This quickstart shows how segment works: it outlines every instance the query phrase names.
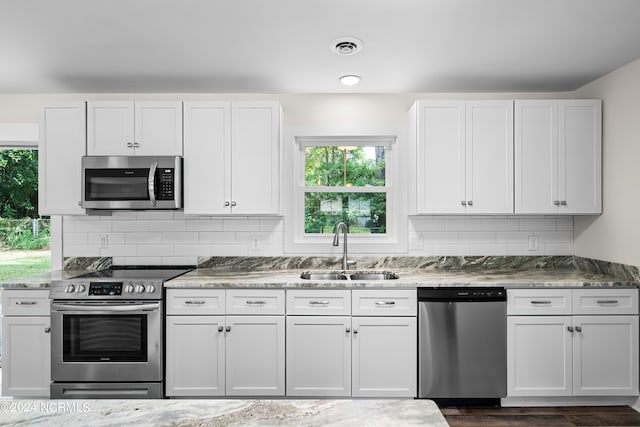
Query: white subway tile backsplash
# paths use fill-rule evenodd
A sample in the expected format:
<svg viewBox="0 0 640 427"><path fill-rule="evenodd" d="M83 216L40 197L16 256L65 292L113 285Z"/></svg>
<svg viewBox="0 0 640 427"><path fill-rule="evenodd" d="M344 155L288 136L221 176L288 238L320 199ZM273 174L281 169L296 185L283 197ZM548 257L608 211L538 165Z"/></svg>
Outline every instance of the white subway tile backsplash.
<svg viewBox="0 0 640 427"><path fill-rule="evenodd" d="M64 216L63 221L64 256L112 256L114 264L124 265L143 264L195 265L198 256L284 256L284 219L280 217L247 217L217 218L186 216L181 212L114 212L113 216L96 217L92 216ZM573 255L573 216L410 216L408 223L409 244L408 256L461 255ZM536 235L538 239L538 250L529 250L528 235ZM108 240L108 248L99 248L101 238L106 233ZM254 237L259 239L254 249Z"/></svg>

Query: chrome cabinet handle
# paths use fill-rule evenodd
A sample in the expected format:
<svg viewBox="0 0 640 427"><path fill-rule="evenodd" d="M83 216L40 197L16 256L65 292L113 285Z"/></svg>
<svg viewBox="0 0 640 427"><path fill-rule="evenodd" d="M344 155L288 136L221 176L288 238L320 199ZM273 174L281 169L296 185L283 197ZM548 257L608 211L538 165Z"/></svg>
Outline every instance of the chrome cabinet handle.
<svg viewBox="0 0 640 427"><path fill-rule="evenodd" d="M554 206L558 206L560 205L560 201L558 200L554 200L553 203Z"/></svg>
<svg viewBox="0 0 640 427"><path fill-rule="evenodd" d="M16 301L15 305L35 305L38 303L35 301Z"/></svg>
<svg viewBox="0 0 640 427"><path fill-rule="evenodd" d="M218 328L218 332L223 332L224 329L223 326L219 326Z"/></svg>
<svg viewBox="0 0 640 427"><path fill-rule="evenodd" d="M49 333L51 332L51 328L50 327L46 327L44 330L45 333Z"/></svg>
<svg viewBox="0 0 640 427"><path fill-rule="evenodd" d="M576 326L575 328L576 332L581 333L582 331L582 327L580 326Z"/></svg>
<svg viewBox="0 0 640 427"><path fill-rule="evenodd" d="M231 331L231 327L229 326L227 326L225 330L226 332L230 332Z"/></svg>
<svg viewBox="0 0 640 427"><path fill-rule="evenodd" d="M183 304L190 305L201 305L205 304L205 301L201 300L188 300L183 302L185 303Z"/></svg>
<svg viewBox="0 0 640 427"><path fill-rule="evenodd" d="M376 307L387 308L391 308L395 306L395 301L376 301L375 304Z"/></svg>
<svg viewBox="0 0 640 427"><path fill-rule="evenodd" d="M567 206L567 201L565 200L561 201L560 200L560 205L563 206Z"/></svg>
<svg viewBox="0 0 640 427"><path fill-rule="evenodd" d="M245 302L246 305L253 306L262 306L266 305L266 301L254 300L249 300Z"/></svg>
<svg viewBox="0 0 640 427"><path fill-rule="evenodd" d="M232 207L238 206L237 205L236 201L232 201L231 204Z"/></svg>
<svg viewBox="0 0 640 427"><path fill-rule="evenodd" d="M572 326L568 326L567 328L570 333L573 333L574 332L574 328Z"/></svg>
<svg viewBox="0 0 640 427"><path fill-rule="evenodd" d="M309 301L308 305L313 306L328 306L330 301L324 300L320 301Z"/></svg>
<svg viewBox="0 0 640 427"><path fill-rule="evenodd" d="M225 201L224 205L225 207L229 207L230 206L230 202L229 201Z"/></svg>
<svg viewBox="0 0 640 427"><path fill-rule="evenodd" d="M469 206L473 206L473 201L469 200L468 202L467 200L467 205Z"/></svg>
<svg viewBox="0 0 640 427"><path fill-rule="evenodd" d="M353 329L353 334L358 334L358 329L356 328Z"/></svg>
<svg viewBox="0 0 640 427"><path fill-rule="evenodd" d="M346 333L350 333L351 331L352 330L348 327L346 327Z"/></svg>
<svg viewBox="0 0 640 427"><path fill-rule="evenodd" d="M467 204L467 202L463 200L462 199L461 204L462 206L466 206Z"/></svg>
<svg viewBox="0 0 640 427"><path fill-rule="evenodd" d="M605 305L612 304L617 304L620 302L617 300L597 300L597 304Z"/></svg>
<svg viewBox="0 0 640 427"><path fill-rule="evenodd" d="M133 143L129 142L126 143L127 147L131 148L133 147Z"/></svg>
<svg viewBox="0 0 640 427"><path fill-rule="evenodd" d="M548 300L533 300L529 302L534 305L551 305L552 302Z"/></svg>
<svg viewBox="0 0 640 427"><path fill-rule="evenodd" d="M136 148L140 147L140 144L138 142L134 142L133 145L134 148Z"/></svg>

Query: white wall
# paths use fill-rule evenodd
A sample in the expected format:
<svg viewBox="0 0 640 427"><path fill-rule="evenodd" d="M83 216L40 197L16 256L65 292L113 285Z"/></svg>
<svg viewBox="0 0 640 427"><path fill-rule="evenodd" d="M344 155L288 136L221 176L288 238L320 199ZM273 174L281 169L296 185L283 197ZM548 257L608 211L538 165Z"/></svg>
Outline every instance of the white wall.
<svg viewBox="0 0 640 427"><path fill-rule="evenodd" d="M576 92L576 97L591 98L601 98L603 102L603 215L596 217L575 217L575 255L636 266L640 265L640 86L640 59L629 64L583 87Z"/></svg>
<svg viewBox="0 0 640 427"><path fill-rule="evenodd" d="M180 213L160 212L118 213L111 217L65 217L63 222L64 256L113 256L117 264L194 264L197 256L235 255L283 255L287 218L189 218ZM103 99L278 99L282 104L285 116L285 152L291 149L292 135L343 134L398 134L402 163L411 160L411 153L406 152L407 111L416 99L502 99L525 98L566 98L572 95L565 93L511 93L489 94L469 94L290 94L284 95L246 94L58 94L36 95L0 95L0 122L38 122L41 106L48 102L68 100ZM402 216L403 241L409 242L399 254L423 255L573 255L573 217L410 217ZM291 163L285 162L283 189L292 184ZM538 238L538 248L530 251L528 241L530 234ZM109 248L99 248L100 237L104 234L108 235ZM342 250L333 248L327 237L327 254L337 254ZM286 211L291 203L289 191L283 191ZM405 191L409 186L402 185L403 198L413 197ZM257 250L252 243L255 237L259 242Z"/></svg>

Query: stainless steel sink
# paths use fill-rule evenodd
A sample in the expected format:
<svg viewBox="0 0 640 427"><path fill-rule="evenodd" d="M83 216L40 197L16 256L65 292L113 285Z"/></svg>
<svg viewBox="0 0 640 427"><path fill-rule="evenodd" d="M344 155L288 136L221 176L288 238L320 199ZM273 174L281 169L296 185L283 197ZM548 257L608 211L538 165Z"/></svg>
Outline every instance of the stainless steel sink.
<svg viewBox="0 0 640 427"><path fill-rule="evenodd" d="M394 280L400 278L397 274L390 272L368 272L355 272L351 274L347 272L306 272L301 274L301 279L310 280L355 280L359 281L374 280L378 281L381 280Z"/></svg>
<svg viewBox="0 0 640 427"><path fill-rule="evenodd" d="M300 277L307 280L348 280L348 277L341 273L331 272L329 273L302 273Z"/></svg>
<svg viewBox="0 0 640 427"><path fill-rule="evenodd" d="M397 274L390 272L360 272L349 275L351 280L394 280L400 278Z"/></svg>

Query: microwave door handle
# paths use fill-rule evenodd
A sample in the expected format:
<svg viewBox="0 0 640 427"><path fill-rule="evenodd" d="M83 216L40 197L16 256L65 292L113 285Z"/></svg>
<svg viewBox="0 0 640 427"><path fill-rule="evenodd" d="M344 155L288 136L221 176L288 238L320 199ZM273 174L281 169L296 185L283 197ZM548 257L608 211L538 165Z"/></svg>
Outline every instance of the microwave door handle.
<svg viewBox="0 0 640 427"><path fill-rule="evenodd" d="M155 176L158 164L158 162L154 162L151 166L149 171L148 182L148 186L149 196L152 206L155 207L157 206L157 203L155 195Z"/></svg>

